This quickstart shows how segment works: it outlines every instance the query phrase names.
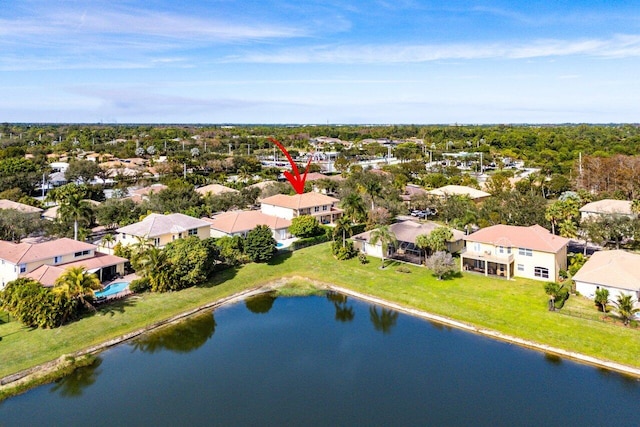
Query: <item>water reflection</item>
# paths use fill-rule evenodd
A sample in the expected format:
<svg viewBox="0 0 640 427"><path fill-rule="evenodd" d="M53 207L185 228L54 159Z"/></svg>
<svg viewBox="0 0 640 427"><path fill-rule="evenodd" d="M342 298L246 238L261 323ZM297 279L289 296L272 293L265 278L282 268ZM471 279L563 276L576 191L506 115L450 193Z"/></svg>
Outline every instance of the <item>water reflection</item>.
<svg viewBox="0 0 640 427"><path fill-rule="evenodd" d="M382 308L374 306L371 306L369 310L370 315L370 319L376 331L380 331L384 334L390 333L392 329L396 324L398 317L399 313L393 310L386 308Z"/></svg>
<svg viewBox="0 0 640 427"><path fill-rule="evenodd" d="M355 316L355 312L353 306L347 303L348 299L346 295L331 291L326 294L327 299L333 303L335 310L335 320L342 322L349 322L353 320Z"/></svg>
<svg viewBox="0 0 640 427"><path fill-rule="evenodd" d="M134 350L138 350L149 353L155 353L164 350L169 350L178 353L187 353L197 349L203 345L213 336L216 327L216 323L212 312L205 313L192 317L170 327L164 328L145 334L134 341L133 344Z"/></svg>
<svg viewBox="0 0 640 427"><path fill-rule="evenodd" d="M253 313L258 314L265 314L269 312L273 306L274 303L277 298L274 293L267 293L251 297L245 300L245 305L247 309Z"/></svg>
<svg viewBox="0 0 640 427"><path fill-rule="evenodd" d="M563 361L561 357L555 354L549 353L544 353L544 357L546 361L551 363L552 364L557 365L561 365Z"/></svg>
<svg viewBox="0 0 640 427"><path fill-rule="evenodd" d="M83 395L83 390L94 384L102 371L98 369L102 363L102 358L97 357L94 363L88 366L80 367L70 374L56 381L49 391L52 393L56 393L63 397L79 397Z"/></svg>

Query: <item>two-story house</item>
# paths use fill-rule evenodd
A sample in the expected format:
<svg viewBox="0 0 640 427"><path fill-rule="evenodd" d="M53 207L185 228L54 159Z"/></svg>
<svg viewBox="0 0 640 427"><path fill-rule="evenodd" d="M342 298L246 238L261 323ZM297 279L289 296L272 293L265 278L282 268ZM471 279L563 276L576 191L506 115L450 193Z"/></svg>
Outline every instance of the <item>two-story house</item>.
<svg viewBox="0 0 640 427"><path fill-rule="evenodd" d="M462 270L480 272L486 275L495 275L510 278L515 276L548 281L557 281L559 277L559 271L567 269L567 246L569 239L554 235L544 228L538 225L527 227L503 225L496 225L482 229L465 237L465 249L460 256Z"/></svg>
<svg viewBox="0 0 640 427"><path fill-rule="evenodd" d="M40 282L46 285L52 285L56 278L67 268L71 267L82 266L88 271L96 273L101 280L106 280L117 274L124 274L124 265L127 260L123 258L111 255L97 253L95 245L67 238L63 238L40 243L16 243L5 241L0 241L0 290L8 283L22 276L36 278L40 277L39 270L43 272L48 267L55 267L56 275L48 274L49 283Z"/></svg>
<svg viewBox="0 0 640 427"><path fill-rule="evenodd" d="M325 224L334 223L342 214L343 210L337 207L338 199L326 195L313 192L293 195L288 195L278 194L261 200L261 212L265 214L274 216L290 220L301 215L310 215L316 217L320 223Z"/></svg>
<svg viewBox="0 0 640 427"><path fill-rule="evenodd" d="M168 214L168 215L152 213L139 222L122 227L117 229L116 242L120 243L124 246L137 243L141 238L156 247L161 248L174 240L191 236L195 236L201 239L211 238L210 223L201 219L178 213Z"/></svg>

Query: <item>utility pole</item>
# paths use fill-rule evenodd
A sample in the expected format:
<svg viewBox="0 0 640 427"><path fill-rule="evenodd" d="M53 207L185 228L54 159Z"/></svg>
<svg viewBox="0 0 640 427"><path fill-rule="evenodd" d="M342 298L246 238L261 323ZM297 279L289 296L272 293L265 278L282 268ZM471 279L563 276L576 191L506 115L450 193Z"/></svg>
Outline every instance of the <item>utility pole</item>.
<svg viewBox="0 0 640 427"><path fill-rule="evenodd" d="M184 179L186 179L187 171L186 167L186 163L183 163L183 175Z"/></svg>

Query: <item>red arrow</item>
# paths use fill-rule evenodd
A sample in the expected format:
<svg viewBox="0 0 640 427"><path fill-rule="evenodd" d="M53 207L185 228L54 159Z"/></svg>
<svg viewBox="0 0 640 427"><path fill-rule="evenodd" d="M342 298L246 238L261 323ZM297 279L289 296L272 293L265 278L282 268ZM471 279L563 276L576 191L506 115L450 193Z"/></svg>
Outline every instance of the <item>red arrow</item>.
<svg viewBox="0 0 640 427"><path fill-rule="evenodd" d="M310 156L305 169L303 177L300 174L298 168L296 164L284 146L280 142L273 138L267 138L271 141L276 144L286 157L291 165L293 173L285 170L284 175L298 194L304 194L304 186L308 172L311 161L314 156Z"/></svg>

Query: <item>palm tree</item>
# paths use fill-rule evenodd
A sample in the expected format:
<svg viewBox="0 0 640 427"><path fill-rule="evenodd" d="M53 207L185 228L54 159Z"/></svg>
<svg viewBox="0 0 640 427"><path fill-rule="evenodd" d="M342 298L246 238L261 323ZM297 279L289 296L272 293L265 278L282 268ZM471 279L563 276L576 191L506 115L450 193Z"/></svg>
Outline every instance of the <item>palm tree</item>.
<svg viewBox="0 0 640 427"><path fill-rule="evenodd" d="M373 179L369 179L361 183L361 187L364 193L368 194L371 199L371 210L375 210L375 201L376 197L379 197L382 191L382 187L379 181Z"/></svg>
<svg viewBox="0 0 640 427"><path fill-rule="evenodd" d="M398 242L396 237L394 233L390 230L389 226L380 226L370 232L370 243L376 246L379 241L382 247L381 255L382 259L382 263L381 268L384 269L385 254L388 253L389 246L393 247L393 248L397 247Z"/></svg>
<svg viewBox="0 0 640 427"><path fill-rule="evenodd" d="M342 246L345 247L346 243L346 237L347 233L350 237L352 234L352 230L351 225L349 219L344 216L339 218L339 219L335 221L335 226L333 230L333 234L334 240L336 236L342 236Z"/></svg>
<svg viewBox="0 0 640 427"><path fill-rule="evenodd" d="M634 307L636 301L632 297L631 295L625 294L619 294L616 301L613 303L616 305L619 316L622 318L624 325L628 325L634 314L640 312L640 309Z"/></svg>
<svg viewBox="0 0 640 427"><path fill-rule="evenodd" d="M607 313L607 305L609 302L609 291L605 288L601 288L596 290L594 299L595 303L599 305L599 306L603 312L603 313Z"/></svg>
<svg viewBox="0 0 640 427"><path fill-rule="evenodd" d="M554 312L555 308L555 302L557 298L562 292L564 285L560 285L559 283L555 282L547 282L544 286L545 293L550 296L549 305L549 310Z"/></svg>
<svg viewBox="0 0 640 427"><path fill-rule="evenodd" d="M59 187L51 196L59 205L58 216L64 219L72 219L74 222L74 239L78 241L78 226L79 222L87 223L90 222L93 212L91 206L84 198L86 194L86 187L78 186L74 184L69 184Z"/></svg>
<svg viewBox="0 0 640 427"><path fill-rule="evenodd" d="M102 245L106 247L107 249L111 249L115 241L115 237L110 233L109 233L102 237L101 241Z"/></svg>
<svg viewBox="0 0 640 427"><path fill-rule="evenodd" d="M76 299L86 307L95 311L93 306L85 297L93 295L93 291L101 289L101 283L97 276L93 273L89 273L81 266L77 267L71 267L67 269L56 279L54 287L54 292L64 293L71 299Z"/></svg>
<svg viewBox="0 0 640 427"><path fill-rule="evenodd" d="M356 223L361 222L364 218L366 214L366 210L362 198L359 194L355 193L351 193L342 199L341 206L344 211L345 217L349 218L352 222Z"/></svg>

